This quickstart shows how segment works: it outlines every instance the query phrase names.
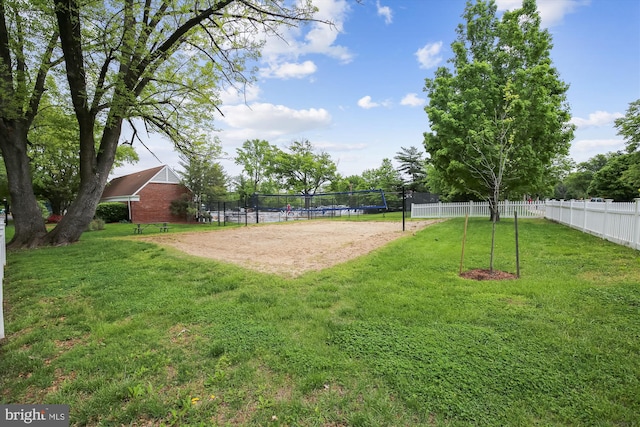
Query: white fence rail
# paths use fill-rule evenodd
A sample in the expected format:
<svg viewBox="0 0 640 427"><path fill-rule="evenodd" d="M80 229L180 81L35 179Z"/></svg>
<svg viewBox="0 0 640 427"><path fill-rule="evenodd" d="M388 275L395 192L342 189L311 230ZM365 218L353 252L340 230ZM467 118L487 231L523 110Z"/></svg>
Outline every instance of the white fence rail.
<svg viewBox="0 0 640 427"><path fill-rule="evenodd" d="M411 218L431 218L464 217L467 215L471 217L490 217L489 202L465 202L420 204L412 204L411 213ZM544 217L545 211L545 202L511 201L499 202L498 207L501 217L506 218L513 218L516 211L519 217Z"/></svg>
<svg viewBox="0 0 640 427"><path fill-rule="evenodd" d="M602 202L576 201L546 201L547 211L546 218L553 220L618 244L624 245L640 250L640 201L632 202L614 202L610 201Z"/></svg>
<svg viewBox="0 0 640 427"><path fill-rule="evenodd" d="M500 217L513 218L514 212L518 212L518 217L543 217L597 236L615 243L628 246L635 249L640 249L640 200L633 202L618 202L562 201L548 200L543 202L519 202L507 201L499 203ZM412 204L411 218L437 218L473 216L480 217L489 217L489 202L466 202L456 203Z"/></svg>

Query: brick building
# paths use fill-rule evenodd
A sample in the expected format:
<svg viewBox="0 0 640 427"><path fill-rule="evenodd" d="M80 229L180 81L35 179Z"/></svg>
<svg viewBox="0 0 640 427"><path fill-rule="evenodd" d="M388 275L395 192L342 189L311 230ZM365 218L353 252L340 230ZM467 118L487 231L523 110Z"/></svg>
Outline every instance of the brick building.
<svg viewBox="0 0 640 427"><path fill-rule="evenodd" d="M126 203L129 208L129 218L132 223L181 222L185 222L186 218L171 215L170 206L172 201L178 199L184 194L190 194L190 190L181 183L179 177L168 166L165 165L116 178L108 183L102 195L101 202L119 202Z"/></svg>

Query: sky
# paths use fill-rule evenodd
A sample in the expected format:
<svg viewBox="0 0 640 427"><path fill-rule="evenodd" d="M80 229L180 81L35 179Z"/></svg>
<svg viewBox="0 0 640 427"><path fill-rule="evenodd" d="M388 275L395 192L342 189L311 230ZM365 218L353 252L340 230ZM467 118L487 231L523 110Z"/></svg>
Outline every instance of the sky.
<svg viewBox="0 0 640 427"><path fill-rule="evenodd" d="M242 94L227 88L222 94L222 115L214 111L215 133L225 154L220 162L228 176L237 176L243 171L232 159L245 140L262 139L283 149L293 141L309 140L316 150L329 153L342 176L358 175L366 170L380 167L384 158L393 159L402 148L416 147L424 152L423 135L430 127L424 108L428 101L424 88L425 78L432 78L438 66L446 66L453 53L450 47L456 36L455 29L460 22L467 0L313 0L319 10L317 18L331 21L334 25L313 24L287 31L283 39L269 39L258 63L257 81ZM562 80L570 85L567 96L576 129L569 156L578 163L600 154L624 149L624 142L614 126L614 120L624 115L630 103L640 98L640 0L537 0L543 24L553 37L552 60ZM140 157L140 162L115 169L111 176L116 177L164 164L180 171L178 152L174 151L170 142L156 135L141 135L148 150L137 141L133 144ZM519 7L522 0L496 0L499 12ZM129 136L123 131L123 141Z"/></svg>

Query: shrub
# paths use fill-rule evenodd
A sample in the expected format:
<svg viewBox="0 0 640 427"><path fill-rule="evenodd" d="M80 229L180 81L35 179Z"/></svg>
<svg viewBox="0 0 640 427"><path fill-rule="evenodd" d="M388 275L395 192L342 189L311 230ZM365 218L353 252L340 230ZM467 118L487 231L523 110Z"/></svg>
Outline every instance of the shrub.
<svg viewBox="0 0 640 427"><path fill-rule="evenodd" d="M191 214L190 209L191 211L190 204L190 198L188 194L182 194L179 198L171 201L170 206L170 210L171 214L177 216L181 217L186 218Z"/></svg>
<svg viewBox="0 0 640 427"><path fill-rule="evenodd" d="M46 205L43 201L38 200L37 202L39 207L42 214L42 218L46 221L50 215L50 213Z"/></svg>
<svg viewBox="0 0 640 427"><path fill-rule="evenodd" d="M117 202L108 202L106 203L100 203L97 207L95 216L103 220L107 223L114 223L122 221L126 221L128 218L128 208L126 204Z"/></svg>
<svg viewBox="0 0 640 427"><path fill-rule="evenodd" d="M92 220L87 229L87 231L95 231L104 230L105 222L105 221L99 218L97 218Z"/></svg>

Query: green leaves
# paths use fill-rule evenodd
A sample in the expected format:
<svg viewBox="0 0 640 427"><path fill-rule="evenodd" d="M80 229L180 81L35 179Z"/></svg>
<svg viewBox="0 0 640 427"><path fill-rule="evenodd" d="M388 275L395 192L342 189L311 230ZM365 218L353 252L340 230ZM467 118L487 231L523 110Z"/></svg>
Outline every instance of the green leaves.
<svg viewBox="0 0 640 427"><path fill-rule="evenodd" d="M312 144L307 140L293 141L287 148L288 151L278 151L274 158L273 171L278 178L283 180L291 190L305 194L314 194L321 186L337 177L337 167L328 153L322 152L318 153L314 151Z"/></svg>
<svg viewBox="0 0 640 427"><path fill-rule="evenodd" d="M640 145L640 99L630 103L627 111L624 117L615 120L615 126L618 130L618 135L624 137L626 143L627 151L630 152L636 151Z"/></svg>
<svg viewBox="0 0 640 427"><path fill-rule="evenodd" d="M545 175L549 174L552 162L558 155L566 154L573 134L573 128L569 123L570 116L565 100L567 85L561 81L550 59L551 38L547 31L540 28L540 21L534 1L526 1L522 8L504 13L502 19L497 18L495 3L480 1L473 4L468 3L463 16L465 22L458 27L458 39L452 44L454 70L439 67L433 79L427 79L425 85L430 101L425 110L429 118L431 131L425 134L425 147L445 193L471 193L482 198L495 198L506 192L513 196L541 191L539 184Z"/></svg>

